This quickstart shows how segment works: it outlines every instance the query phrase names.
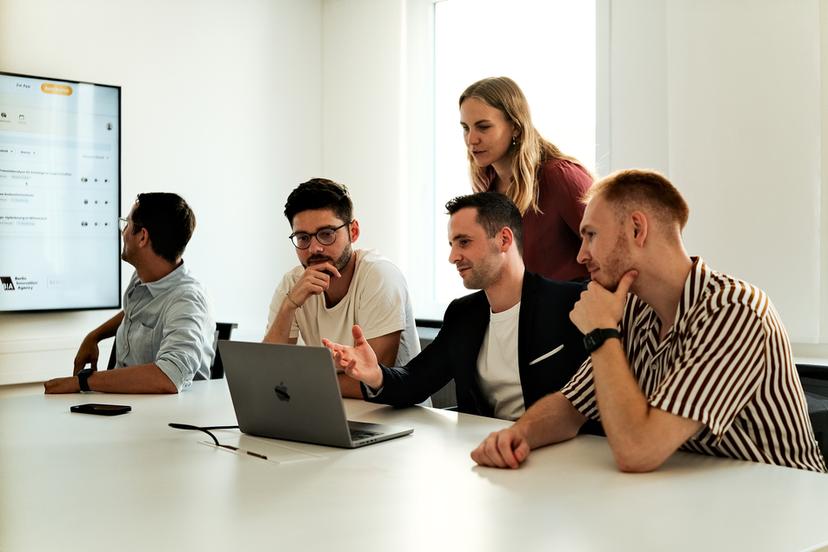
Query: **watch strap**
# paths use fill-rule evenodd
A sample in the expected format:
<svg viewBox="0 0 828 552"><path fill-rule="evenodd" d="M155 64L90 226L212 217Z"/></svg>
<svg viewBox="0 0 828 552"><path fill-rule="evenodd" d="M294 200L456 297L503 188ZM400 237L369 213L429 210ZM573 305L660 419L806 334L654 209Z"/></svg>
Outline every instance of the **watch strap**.
<svg viewBox="0 0 828 552"><path fill-rule="evenodd" d="M588 354L590 354L602 346L607 339L614 338L621 339L621 334L616 328L598 328L586 334L583 339L584 348Z"/></svg>
<svg viewBox="0 0 828 552"><path fill-rule="evenodd" d="M95 370L91 368L86 368L77 373L80 391L85 392L90 392L91 390L88 383L88 379Z"/></svg>

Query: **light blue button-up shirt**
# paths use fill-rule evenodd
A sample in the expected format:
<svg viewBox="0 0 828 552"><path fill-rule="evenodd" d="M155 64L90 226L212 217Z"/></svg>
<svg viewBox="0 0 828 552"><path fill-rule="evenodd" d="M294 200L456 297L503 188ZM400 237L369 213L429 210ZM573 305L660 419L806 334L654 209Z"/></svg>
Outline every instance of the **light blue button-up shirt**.
<svg viewBox="0 0 828 552"><path fill-rule="evenodd" d="M134 273L124 295L124 318L117 331L116 338L116 367L154 363L164 372L180 391L189 387L196 373L207 380L214 354L215 324L205 290L198 281L193 278L183 264L163 278L150 283L142 283Z"/></svg>

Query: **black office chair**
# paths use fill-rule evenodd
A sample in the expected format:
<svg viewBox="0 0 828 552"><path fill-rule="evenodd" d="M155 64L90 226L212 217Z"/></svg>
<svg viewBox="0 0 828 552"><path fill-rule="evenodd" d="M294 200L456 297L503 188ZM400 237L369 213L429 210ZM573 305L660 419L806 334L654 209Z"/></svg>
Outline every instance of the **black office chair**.
<svg viewBox="0 0 828 552"><path fill-rule="evenodd" d="M824 458L828 461L828 366L797 364L797 369L807 401L808 411L816 439Z"/></svg>
<svg viewBox="0 0 828 552"><path fill-rule="evenodd" d="M431 395L432 407L456 411L457 403L454 380L452 379L441 389ZM421 350L423 350L433 341L442 325L442 320L422 319L416 319L415 321L417 328Z"/></svg>
<svg viewBox="0 0 828 552"><path fill-rule="evenodd" d="M217 346L219 340L230 340L233 329L237 328L239 324L235 323L217 322L214 343L214 349L215 353L212 365L211 364L210 375L211 379L222 379L224 376L224 370L223 365Z"/></svg>
<svg viewBox="0 0 828 552"><path fill-rule="evenodd" d="M217 346L219 340L230 340L233 329L238 327L238 323L217 322L214 336L213 347L215 352L210 370L210 379L220 379L224 377L224 368L218 351ZM112 349L107 366L107 370L111 370L115 367L116 357L116 344L113 339ZM196 373L195 380L205 379Z"/></svg>

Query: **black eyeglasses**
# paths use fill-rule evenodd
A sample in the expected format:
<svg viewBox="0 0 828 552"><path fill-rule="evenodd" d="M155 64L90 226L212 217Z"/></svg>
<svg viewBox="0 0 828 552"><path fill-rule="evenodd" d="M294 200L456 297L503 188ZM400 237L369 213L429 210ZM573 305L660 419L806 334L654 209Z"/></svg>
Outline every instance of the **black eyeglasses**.
<svg viewBox="0 0 828 552"><path fill-rule="evenodd" d="M349 225L353 221L348 221L339 226L323 228L319 230L314 234L310 234L305 232L296 232L290 235L289 238L297 249L303 250L309 248L311 244L311 240L314 236L318 242L323 245L330 245L334 243L336 239L336 234L338 230Z"/></svg>

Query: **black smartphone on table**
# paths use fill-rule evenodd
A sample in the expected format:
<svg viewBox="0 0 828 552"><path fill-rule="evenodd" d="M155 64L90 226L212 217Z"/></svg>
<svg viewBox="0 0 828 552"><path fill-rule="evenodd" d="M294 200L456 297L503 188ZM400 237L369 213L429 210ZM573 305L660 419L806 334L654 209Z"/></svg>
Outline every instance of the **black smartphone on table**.
<svg viewBox="0 0 828 552"><path fill-rule="evenodd" d="M88 404L75 405L70 407L70 412L108 416L112 416L124 414L131 411L131 406L125 405L104 404L92 403L86 403Z"/></svg>

